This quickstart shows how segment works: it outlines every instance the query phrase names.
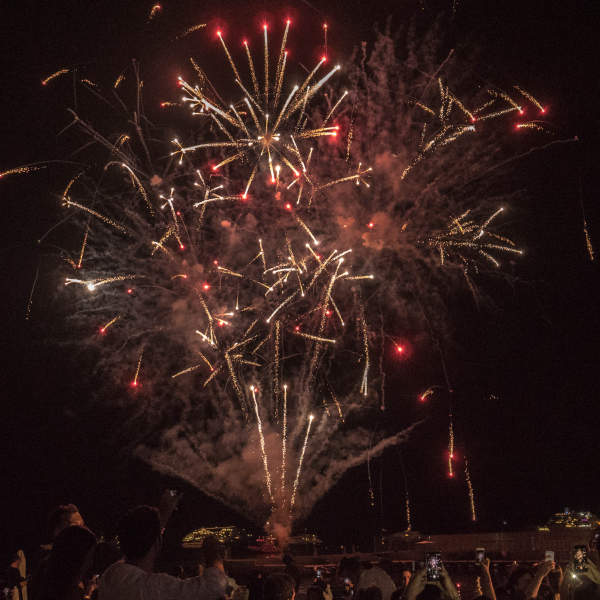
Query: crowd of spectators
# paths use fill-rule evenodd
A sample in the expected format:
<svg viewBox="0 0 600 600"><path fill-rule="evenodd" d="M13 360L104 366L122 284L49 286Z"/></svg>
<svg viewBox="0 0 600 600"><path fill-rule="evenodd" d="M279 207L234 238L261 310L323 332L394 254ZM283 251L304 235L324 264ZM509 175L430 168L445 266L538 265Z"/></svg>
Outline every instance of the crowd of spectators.
<svg viewBox="0 0 600 600"><path fill-rule="evenodd" d="M299 600L300 594L308 600L600 600L600 571L597 565L597 548L588 547L589 557L582 571L567 563L563 568L552 560L542 559L532 569L515 563L503 573L485 559L477 564L478 595L463 599L442 561L438 581L431 581L426 568L418 569L414 563L405 565L382 559L376 565L353 556L344 556L332 570L318 568L309 573L289 555L283 555L284 572L266 574L255 568L248 576L244 587L239 586L229 571L223 544L213 536L205 537L202 544L203 561L179 567L177 574L155 573L155 566L162 549L163 534L168 519L180 499L180 495L166 492L160 507L138 506L124 515L117 525L118 546L108 550L85 525L80 513L74 505L60 506L50 516L48 526L50 540L42 546L38 563L33 573L25 574L22 552L14 555L3 577L3 594L7 600L84 600L88 598L100 600Z"/></svg>

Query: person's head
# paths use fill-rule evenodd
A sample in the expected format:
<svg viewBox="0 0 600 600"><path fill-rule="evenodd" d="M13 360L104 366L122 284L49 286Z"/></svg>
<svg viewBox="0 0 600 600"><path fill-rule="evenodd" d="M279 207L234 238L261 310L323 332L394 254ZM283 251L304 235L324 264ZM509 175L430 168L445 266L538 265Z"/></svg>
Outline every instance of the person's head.
<svg viewBox="0 0 600 600"><path fill-rule="evenodd" d="M361 562L355 557L344 557L340 562L340 576L349 578L355 586L358 581L359 576L363 569Z"/></svg>
<svg viewBox="0 0 600 600"><path fill-rule="evenodd" d="M120 520L117 527L117 532L120 545L123 552L127 560L134 561L139 561L149 556L152 551L155 557L160 552L161 546L161 536L162 530L158 510L153 507L143 505L135 508L126 513Z"/></svg>
<svg viewBox="0 0 600 600"><path fill-rule="evenodd" d="M402 584L405 588L407 587L410 581L412 575L411 571L407 570L403 570L401 574L401 578Z"/></svg>
<svg viewBox="0 0 600 600"><path fill-rule="evenodd" d="M533 574L532 570L524 566L519 566L513 570L509 576L507 583L507 588L515 593L525 593L530 584L533 579Z"/></svg>
<svg viewBox="0 0 600 600"><path fill-rule="evenodd" d="M436 585L430 584L426 584L421 592L416 596L417 600L439 600L441 596L441 588Z"/></svg>
<svg viewBox="0 0 600 600"><path fill-rule="evenodd" d="M72 526L65 529L57 536L50 554L40 592L40 600L60 600L70 594L73 589L78 586L84 575L93 562L93 552L97 542L95 535L88 528L81 526Z"/></svg>
<svg viewBox="0 0 600 600"><path fill-rule="evenodd" d="M263 591L264 600L293 600L295 595L295 583L292 577L283 573L275 573L270 575L265 579Z"/></svg>
<svg viewBox="0 0 600 600"><path fill-rule="evenodd" d="M224 545L213 535L209 535L204 538L202 545L202 550L204 554L206 566L208 567L212 567L219 564L223 564L225 553Z"/></svg>
<svg viewBox="0 0 600 600"><path fill-rule="evenodd" d="M291 555L290 554L286 554L282 556L282 561L285 565L289 565L293 563L294 561Z"/></svg>
<svg viewBox="0 0 600 600"><path fill-rule="evenodd" d="M355 600L382 600L383 597L381 589L375 584L370 585L365 587L358 590L358 593Z"/></svg>
<svg viewBox="0 0 600 600"><path fill-rule="evenodd" d="M21 558L19 554L16 553L12 555L11 560L11 567L17 568L18 569L21 563Z"/></svg>
<svg viewBox="0 0 600 600"><path fill-rule="evenodd" d="M52 539L56 538L60 532L70 526L83 526L84 522L77 508L74 504L58 506L50 515L48 521L48 530Z"/></svg>

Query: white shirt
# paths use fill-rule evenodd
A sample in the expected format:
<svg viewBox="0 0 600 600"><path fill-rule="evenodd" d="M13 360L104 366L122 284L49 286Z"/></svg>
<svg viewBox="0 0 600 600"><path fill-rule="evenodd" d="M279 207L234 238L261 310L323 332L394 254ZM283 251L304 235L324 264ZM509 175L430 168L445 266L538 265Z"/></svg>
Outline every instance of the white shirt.
<svg viewBox="0 0 600 600"><path fill-rule="evenodd" d="M390 600L392 593L395 591L396 587L392 579L386 572L379 568L373 567L372 569L364 570L360 576L357 588L361 589L373 584L374 584L381 589L383 600Z"/></svg>
<svg viewBox="0 0 600 600"><path fill-rule="evenodd" d="M224 596L227 584L227 577L223 571L213 567L205 569L201 578L197 577L181 580L166 574L158 573L149 574L137 566L120 561L109 567L99 579L98 594L99 600L217 600Z"/></svg>

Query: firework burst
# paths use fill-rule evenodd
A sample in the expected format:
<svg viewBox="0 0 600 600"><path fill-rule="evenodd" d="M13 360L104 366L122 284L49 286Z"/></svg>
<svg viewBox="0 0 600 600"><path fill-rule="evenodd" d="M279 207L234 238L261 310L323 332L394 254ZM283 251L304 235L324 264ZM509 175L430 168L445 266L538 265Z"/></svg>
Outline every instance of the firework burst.
<svg viewBox="0 0 600 600"><path fill-rule="evenodd" d="M349 64L344 74L339 66L325 70L323 58L298 85L288 84L287 21L275 68L270 64L267 28L263 30L264 74L257 71L247 42L244 47L248 85L221 32L217 34L241 98L227 106L196 63L197 85L180 79L184 104L201 127L160 144L145 138L137 110L126 116L124 131L98 132L76 114L73 120L103 156L101 169L90 168L72 180L62 197L65 209L82 230L70 261L82 275L63 277L65 300L75 311L70 323L80 331L90 325L111 333L96 340L101 358L95 368L105 376L107 389L124 389L133 372L134 416L160 425L160 433L149 443L143 425L135 435L128 430L125 441L156 468L181 477L260 522L289 531L294 518L303 517L344 472L403 440L406 433L384 433L369 444L368 420L382 408L377 385L403 349L395 343L391 357L375 329L373 299L377 300L377 318L394 325L394 336L411 327L415 312L409 288L416 289L436 271L455 287L457 273L500 265L497 255L520 255L520 250L495 228L503 211L475 193L477 177L497 161L499 132L489 122L513 117L519 106L502 92L460 100L448 82L419 78L396 53L392 40L381 34L373 52ZM138 107L142 85L123 79L118 91L134 84ZM78 82L90 91L89 79ZM94 83L94 94L104 94Z"/></svg>

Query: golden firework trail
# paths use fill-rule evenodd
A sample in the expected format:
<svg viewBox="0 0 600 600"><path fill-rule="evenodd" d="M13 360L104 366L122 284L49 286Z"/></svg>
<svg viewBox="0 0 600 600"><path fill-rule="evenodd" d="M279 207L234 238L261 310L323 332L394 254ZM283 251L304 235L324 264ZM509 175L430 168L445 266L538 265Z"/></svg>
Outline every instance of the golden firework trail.
<svg viewBox="0 0 600 600"><path fill-rule="evenodd" d="M282 469L281 482L281 492L283 496L285 488L286 462L286 455L287 433L287 385L284 385L283 415L283 421L282 444L282 464L281 471Z"/></svg>
<svg viewBox="0 0 600 600"><path fill-rule="evenodd" d="M4 172L0 173L0 178L8 175L15 174L23 174L38 170L41 170L47 168L44 166L23 166L21 167L17 167Z"/></svg>
<svg viewBox="0 0 600 600"><path fill-rule="evenodd" d="M264 469L265 469L267 488L272 501L273 497L271 487L271 480L269 471L265 446L265 441L262 429L262 422L260 417L258 405L255 392L256 388L252 385L251 390L253 398L258 430L260 439L260 443L263 460Z"/></svg>
<svg viewBox="0 0 600 600"><path fill-rule="evenodd" d="M365 361L365 366L360 393L362 393L366 396L368 393L368 376L369 364L370 360L369 357L368 336L366 323L364 317L361 318L363 333L363 338L365 354L364 353Z"/></svg>
<svg viewBox="0 0 600 600"><path fill-rule="evenodd" d="M69 73L69 69L63 69L54 73L42 81L42 85L45 85L52 80L57 77L63 74Z"/></svg>
<svg viewBox="0 0 600 600"><path fill-rule="evenodd" d="M313 335L304 333L296 330L295 335L296 335L315 341L325 343L330 343L334 344L337 342L333 339L324 338L317 336Z"/></svg>
<svg viewBox="0 0 600 600"><path fill-rule="evenodd" d="M453 476L452 462L454 455L454 440L453 425L451 420L449 427L449 449L448 458L449 476Z"/></svg>
<svg viewBox="0 0 600 600"><path fill-rule="evenodd" d="M152 8L149 15L147 23L148 24L154 19L156 15L161 9L161 5L159 4L154 4Z"/></svg>
<svg viewBox="0 0 600 600"><path fill-rule="evenodd" d="M127 233L127 230L123 227L119 225L114 221L86 207L74 202L67 198L65 198L64 201L67 206L74 206L83 210L111 225L122 232Z"/></svg>
<svg viewBox="0 0 600 600"><path fill-rule="evenodd" d="M517 125L518 130L519 129L532 129L546 133L548 133L552 135L549 131L543 128L543 127L532 121L533 122L522 123Z"/></svg>
<svg viewBox="0 0 600 600"><path fill-rule="evenodd" d="M424 401L426 397L432 394L433 394L433 390L431 387L424 392L420 398L421 401Z"/></svg>
<svg viewBox="0 0 600 600"><path fill-rule="evenodd" d="M111 320L105 325L101 328L101 332L104 333L108 327L109 327L116 322L116 321L125 316L125 313L123 313L118 315Z"/></svg>
<svg viewBox="0 0 600 600"><path fill-rule="evenodd" d="M89 225L89 221L88 223L81 250L79 260L77 267L81 269L81 266L88 236L90 228Z"/></svg>
<svg viewBox="0 0 600 600"><path fill-rule="evenodd" d="M587 227L587 223L584 219L583 224L583 225L585 236L587 249L590 256L590 259L593 260L594 258L594 254L593 249Z"/></svg>
<svg viewBox="0 0 600 600"><path fill-rule="evenodd" d="M468 463L465 459L465 475L467 483L470 503L471 515L471 520L476 522L476 517L474 501L474 497L473 490L468 469Z"/></svg>
<svg viewBox="0 0 600 600"><path fill-rule="evenodd" d="M280 391L279 377L280 369L281 336L281 322L279 319L275 324L275 352L273 376L273 386L275 398L275 417L278 421L279 413L279 408L281 396Z"/></svg>
<svg viewBox="0 0 600 600"><path fill-rule="evenodd" d="M314 416L311 414L309 417L309 422L300 458L295 480L294 483L290 506L290 510L294 507L296 493L298 486L299 481L304 457L311 427Z"/></svg>
<svg viewBox="0 0 600 600"><path fill-rule="evenodd" d="M142 350L140 354L138 362L137 367L132 385L135 387L138 385L138 378L142 361L144 349L142 347Z"/></svg>
<svg viewBox="0 0 600 600"><path fill-rule="evenodd" d="M519 86L514 86L515 88L533 104L537 107L539 108L542 113L545 113L545 109L543 107L532 95L518 87Z"/></svg>
<svg viewBox="0 0 600 600"><path fill-rule="evenodd" d="M82 280L70 278L66 278L65 285L69 285L73 283L85 285L87 286L88 290L92 291L99 286L110 283L115 282L120 282L140 278L144 278L144 275L123 275L121 276L117 276L99 279L89 280Z"/></svg>
<svg viewBox="0 0 600 600"><path fill-rule="evenodd" d="M175 37L176 40L179 40L196 31L206 26L206 24L198 24L200 25L193 26L187 29L180 34Z"/></svg>

